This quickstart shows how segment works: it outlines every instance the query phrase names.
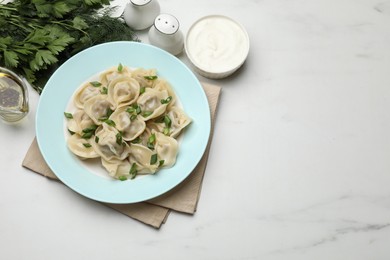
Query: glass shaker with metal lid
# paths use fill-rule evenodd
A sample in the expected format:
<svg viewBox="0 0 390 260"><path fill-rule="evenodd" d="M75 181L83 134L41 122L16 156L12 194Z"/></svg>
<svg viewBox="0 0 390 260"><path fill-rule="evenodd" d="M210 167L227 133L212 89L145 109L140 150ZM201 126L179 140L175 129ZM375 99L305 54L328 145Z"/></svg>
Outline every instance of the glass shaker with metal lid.
<svg viewBox="0 0 390 260"><path fill-rule="evenodd" d="M28 98L27 82L12 71L2 67L0 67L0 119L9 122L14 122L18 121L27 115L28 111L29 111Z"/></svg>

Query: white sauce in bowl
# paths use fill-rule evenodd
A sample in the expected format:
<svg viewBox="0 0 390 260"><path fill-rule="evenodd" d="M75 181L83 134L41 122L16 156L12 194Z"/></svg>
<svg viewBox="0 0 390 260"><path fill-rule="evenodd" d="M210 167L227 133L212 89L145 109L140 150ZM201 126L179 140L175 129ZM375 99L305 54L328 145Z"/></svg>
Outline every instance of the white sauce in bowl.
<svg viewBox="0 0 390 260"><path fill-rule="evenodd" d="M197 68L211 76L226 76L240 67L247 57L249 49L249 38L244 28L236 22L225 16L214 15L205 17L197 21L190 29L187 34L186 43L186 51L188 56L191 61Z"/></svg>

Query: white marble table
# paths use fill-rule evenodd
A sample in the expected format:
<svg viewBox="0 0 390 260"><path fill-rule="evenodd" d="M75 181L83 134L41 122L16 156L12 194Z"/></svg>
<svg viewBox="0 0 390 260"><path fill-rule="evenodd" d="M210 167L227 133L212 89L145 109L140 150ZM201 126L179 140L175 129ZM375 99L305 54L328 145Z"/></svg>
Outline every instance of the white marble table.
<svg viewBox="0 0 390 260"><path fill-rule="evenodd" d="M312 1L308 0L243 0L189 1L161 0L162 12L174 14L180 21L184 34L195 20L207 14L222 14L232 17L246 27L251 39L251 52L243 68L232 77L222 80L209 80L199 76L200 80L218 84L223 88L217 115L216 128L198 210L195 215L171 214L167 223L158 231L78 195L64 186L42 178L21 167L21 162L35 134L35 112L39 97L34 91L30 91L31 111L27 118L17 125L0 124L0 259L281 259L355 259L390 259L390 2L377 0ZM140 32L141 39L147 43L146 32ZM185 54L178 57L188 64Z"/></svg>

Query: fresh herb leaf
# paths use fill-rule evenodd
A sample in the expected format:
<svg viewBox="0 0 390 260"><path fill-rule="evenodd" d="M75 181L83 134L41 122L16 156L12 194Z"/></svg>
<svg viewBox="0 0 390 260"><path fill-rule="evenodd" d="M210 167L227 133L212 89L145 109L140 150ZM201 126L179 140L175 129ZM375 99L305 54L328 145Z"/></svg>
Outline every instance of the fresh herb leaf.
<svg viewBox="0 0 390 260"><path fill-rule="evenodd" d="M107 119L104 121L107 125L115 127L116 125L114 121L109 119Z"/></svg>
<svg viewBox="0 0 390 260"><path fill-rule="evenodd" d="M153 114L153 112L151 111L144 111L142 114L143 117L146 118Z"/></svg>
<svg viewBox="0 0 390 260"><path fill-rule="evenodd" d="M138 115L134 114L130 116L130 120L133 121L138 117L136 116Z"/></svg>
<svg viewBox="0 0 390 260"><path fill-rule="evenodd" d="M121 181L126 181L127 179L127 177L122 175L123 176L119 176L118 179Z"/></svg>
<svg viewBox="0 0 390 260"><path fill-rule="evenodd" d="M139 41L133 30L127 26L122 17L112 17L113 7L103 7L110 4L110 0L57 0L53 1L45 0L15 0L13 1L0 1L0 65L10 68L27 79L36 90L40 93L52 73L64 62L77 53L87 48L104 42L121 41Z"/></svg>
<svg viewBox="0 0 390 260"><path fill-rule="evenodd" d="M117 71L120 72L124 71L123 70L123 66L120 62L117 68Z"/></svg>
<svg viewBox="0 0 390 260"><path fill-rule="evenodd" d="M68 119L73 119L73 115L72 114L68 112L64 112L65 117Z"/></svg>
<svg viewBox="0 0 390 260"><path fill-rule="evenodd" d="M144 93L145 93L146 87L140 87L140 95Z"/></svg>
<svg viewBox="0 0 390 260"><path fill-rule="evenodd" d="M155 80L159 77L155 75L150 75L152 76L144 76L145 79L150 80Z"/></svg>
<svg viewBox="0 0 390 260"><path fill-rule="evenodd" d="M92 132L94 133L98 126L96 125L91 125L91 126L86 128L82 130L83 133L87 133Z"/></svg>
<svg viewBox="0 0 390 260"><path fill-rule="evenodd" d="M165 161L164 160L160 160L159 163L158 167L162 167L164 165Z"/></svg>
<svg viewBox="0 0 390 260"><path fill-rule="evenodd" d="M122 133L120 132L119 131L116 135L116 143L120 145L122 144L123 140Z"/></svg>
<svg viewBox="0 0 390 260"><path fill-rule="evenodd" d="M135 111L136 111L134 107L130 107L126 109L126 113L127 112L131 114L135 113Z"/></svg>
<svg viewBox="0 0 390 260"><path fill-rule="evenodd" d="M172 123L172 122L168 115L165 115L164 118L164 123L166 127L170 128Z"/></svg>
<svg viewBox="0 0 390 260"><path fill-rule="evenodd" d="M98 121L104 122L104 121L108 120L108 117L107 116L103 116L99 118Z"/></svg>
<svg viewBox="0 0 390 260"><path fill-rule="evenodd" d="M135 110L136 114L140 114L141 113L141 109L139 105L135 104L132 106Z"/></svg>
<svg viewBox="0 0 390 260"><path fill-rule="evenodd" d="M154 146L156 139L156 137L154 133L148 138L147 145L147 147L152 150L154 150Z"/></svg>
<svg viewBox="0 0 390 260"><path fill-rule="evenodd" d="M167 104L172 100L172 96L170 96L165 99L161 99L161 102L160 100L161 104Z"/></svg>
<svg viewBox="0 0 390 260"><path fill-rule="evenodd" d="M130 169L129 173L131 177L131 179L133 179L137 176L138 170L137 172L137 167L136 163L133 163Z"/></svg>
<svg viewBox="0 0 390 260"><path fill-rule="evenodd" d="M94 87L99 87L103 84L97 81L93 81L89 83Z"/></svg>
<svg viewBox="0 0 390 260"><path fill-rule="evenodd" d="M170 128L168 127L164 127L163 132L164 135L168 136L170 132Z"/></svg>
<svg viewBox="0 0 390 260"><path fill-rule="evenodd" d="M141 143L141 141L142 141L140 137L139 137L135 138L135 139L131 141L131 143L136 144Z"/></svg>
<svg viewBox="0 0 390 260"><path fill-rule="evenodd" d="M84 139L89 139L93 136L93 132L89 132L87 133L83 133L81 137Z"/></svg>
<svg viewBox="0 0 390 260"><path fill-rule="evenodd" d="M108 88L107 87L103 87L100 91L101 94L106 95L108 94Z"/></svg>
<svg viewBox="0 0 390 260"><path fill-rule="evenodd" d="M150 164L152 165L156 163L158 159L157 154L153 154L150 159Z"/></svg>

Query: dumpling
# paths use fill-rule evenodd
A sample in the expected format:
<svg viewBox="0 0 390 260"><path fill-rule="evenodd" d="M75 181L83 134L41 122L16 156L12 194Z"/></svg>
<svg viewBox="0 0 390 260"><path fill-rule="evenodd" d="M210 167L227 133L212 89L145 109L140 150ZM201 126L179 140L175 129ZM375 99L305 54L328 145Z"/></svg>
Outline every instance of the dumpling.
<svg viewBox="0 0 390 260"><path fill-rule="evenodd" d="M153 120L151 120L147 121L146 126L147 129L149 129L149 132L154 131L159 132L163 132L163 131L165 127L165 123L164 125L163 119L159 119L155 121ZM157 121L161 121L162 122L155 122Z"/></svg>
<svg viewBox="0 0 390 260"><path fill-rule="evenodd" d="M101 162L102 162L103 167L108 171L109 175L115 178L120 178L118 177L125 176L125 177L129 176L129 174L131 167L130 162L127 160L123 160L113 159L109 161L105 160L102 158Z"/></svg>
<svg viewBox="0 0 390 260"><path fill-rule="evenodd" d="M139 95L140 91L140 87L138 82L134 79L129 77L120 77L111 81L111 82L108 86L108 95L110 102L116 106L114 107L120 107L126 105L130 105L134 103L137 99Z"/></svg>
<svg viewBox="0 0 390 260"><path fill-rule="evenodd" d="M159 165L157 160L155 164L151 164L152 158L152 156L156 156L156 152L151 151L150 149L140 144L131 144L130 148L129 161L131 165L135 162L137 173L140 174L152 174L156 172Z"/></svg>
<svg viewBox="0 0 390 260"><path fill-rule="evenodd" d="M158 155L159 159L164 161L163 166L167 167L171 167L175 164L178 151L178 144L177 140L171 137L165 135L161 133L156 132L155 134L156 138L156 142L154 148L156 151Z"/></svg>
<svg viewBox="0 0 390 260"><path fill-rule="evenodd" d="M91 142L95 150L104 160L109 161L115 159L124 160L128 156L129 152L129 147L127 143L123 141L119 132L116 128L105 123L99 127L95 133L95 137L94 142Z"/></svg>
<svg viewBox="0 0 390 260"><path fill-rule="evenodd" d="M165 80L161 79L158 79L156 82L155 86L152 88L161 91L165 90L167 91L170 98L170 100L168 104L168 108L172 107L176 102L176 98L177 100L175 93L172 88L170 84Z"/></svg>
<svg viewBox="0 0 390 260"><path fill-rule="evenodd" d="M131 115L130 113L126 111L126 107L122 107L115 110L110 117L111 120L115 122L116 128L118 130L121 132L123 140L127 141L131 141L137 138L145 129L146 125L144 121L138 118L138 116L133 119L131 119Z"/></svg>
<svg viewBox="0 0 390 260"><path fill-rule="evenodd" d="M99 75L99 79L100 83L104 86L108 86L114 79L121 77L131 77L131 73L130 69L126 66L124 66L118 65L120 66L115 66L110 68L103 72Z"/></svg>
<svg viewBox="0 0 390 260"><path fill-rule="evenodd" d="M141 111L142 111L140 115L141 119L145 121L150 119L155 118L161 115L166 111L167 103L164 103L160 101L162 100L166 100L168 97L168 93L166 90L160 91L154 89L148 88L147 88L144 93L140 95L137 101L138 105L141 109Z"/></svg>
<svg viewBox="0 0 390 260"><path fill-rule="evenodd" d="M153 87L156 82L157 77L157 73L156 69L147 69L139 68L133 71L132 72L132 77L139 82L140 86L140 87L149 88Z"/></svg>
<svg viewBox="0 0 390 260"><path fill-rule="evenodd" d="M172 138L177 138L181 131L187 126L191 123L191 119L187 116L183 110L176 106L171 108L171 109L167 114L167 115L171 121L169 131L169 136L174 137Z"/></svg>
<svg viewBox="0 0 390 260"><path fill-rule="evenodd" d="M78 156L82 159L96 158L100 156L94 149L92 145L92 139L83 139L81 136L77 134L72 134L67 140L67 145L71 152Z"/></svg>
<svg viewBox="0 0 390 260"><path fill-rule="evenodd" d="M96 125L101 125L103 120L108 118L111 114L114 108L113 104L108 100L107 95L99 95L92 98L85 102L84 107L86 114L93 120Z"/></svg>
<svg viewBox="0 0 390 260"><path fill-rule="evenodd" d="M73 99L75 106L81 109L85 108L84 107L84 103L88 100L100 94L100 88L99 86L95 86L90 82L88 82L81 86L75 93L73 97Z"/></svg>
<svg viewBox="0 0 390 260"><path fill-rule="evenodd" d="M95 126L95 124L93 120L86 114L84 110L80 110L80 109L73 113L73 118L69 120L67 124L68 130L74 133L81 135L83 134L83 130L87 129L91 127Z"/></svg>

